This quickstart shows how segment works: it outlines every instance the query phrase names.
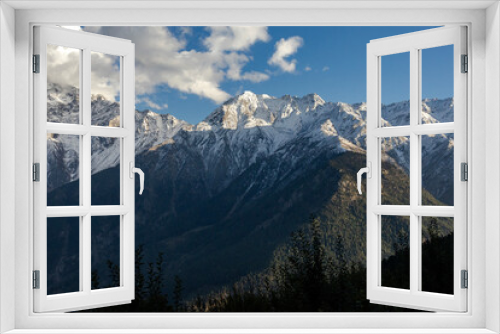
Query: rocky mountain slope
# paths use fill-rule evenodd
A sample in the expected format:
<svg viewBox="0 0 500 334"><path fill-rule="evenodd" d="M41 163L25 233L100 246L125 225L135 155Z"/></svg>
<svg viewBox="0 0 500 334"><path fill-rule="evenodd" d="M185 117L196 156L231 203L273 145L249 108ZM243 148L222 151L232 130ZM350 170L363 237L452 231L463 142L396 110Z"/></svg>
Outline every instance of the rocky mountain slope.
<svg viewBox="0 0 500 334"><path fill-rule="evenodd" d="M258 159L268 157L282 151L284 147L309 144L314 146L314 150L298 153L312 155L327 148L333 154L347 151L365 152L365 135L366 105L326 102L316 94L310 94L300 98L287 95L277 98L266 95L257 95L248 91L227 101L197 125L191 125L168 114L159 114L149 111L136 111L136 156L150 150L158 150L170 146L180 147L202 161L204 182L208 185L210 193L220 191ZM453 135L423 136L423 180L425 187L447 203L451 200L449 195L444 195L444 188L436 176L452 169ZM65 135L47 135L49 166L57 166L49 169L48 186L49 191L78 178L78 137ZM78 123L78 97L73 88L49 85L48 121ZM104 138L94 138L92 142L92 174L119 164L118 140ZM116 126L119 122L119 103L107 101L101 96L92 96L92 121L93 125ZM453 99L423 101L423 123L449 122L453 120ZM407 171L409 146L408 138L402 137L383 140L383 150ZM408 101L383 106L384 124L409 124ZM298 159L292 152L287 152L285 159ZM450 180L443 180L447 185Z"/></svg>
<svg viewBox="0 0 500 334"><path fill-rule="evenodd" d="M136 245L145 244L146 260L152 260L158 252L165 252L167 258L166 267L169 275L177 274L183 277L187 294L192 296L234 281L250 272L256 272L265 268L278 246L285 242L291 232L304 224L312 213L319 215L331 231L332 241L338 233L344 234L350 257L357 260L363 259L365 250L364 199L356 193L355 174L365 163L366 105L327 102L314 93L301 97L284 96L279 98L246 92L227 101L200 123L191 125L170 115L160 115L150 111L136 112L136 164L146 172L145 193L136 197ZM452 202L453 192L450 173L453 154L453 135L422 137L423 161L424 204L433 205ZM48 154L53 173L48 175L51 202L56 205L76 200L69 195L77 193L78 166L75 140L64 136L48 136ZM409 140L403 137L384 140L384 192L394 204L404 201L408 193L408 164ZM98 138L92 144L93 182L109 185L105 190L93 193L93 198L107 198L117 191L118 184L111 184L109 175L116 173L118 160L117 140ZM53 86L54 91L49 93L49 121L77 119L77 100L71 90ZM423 120L427 123L450 121L454 100L424 100ZM120 106L97 96L92 99L93 118L101 125L116 125ZM386 125L399 124L408 116L408 102L401 102L382 107Z"/></svg>

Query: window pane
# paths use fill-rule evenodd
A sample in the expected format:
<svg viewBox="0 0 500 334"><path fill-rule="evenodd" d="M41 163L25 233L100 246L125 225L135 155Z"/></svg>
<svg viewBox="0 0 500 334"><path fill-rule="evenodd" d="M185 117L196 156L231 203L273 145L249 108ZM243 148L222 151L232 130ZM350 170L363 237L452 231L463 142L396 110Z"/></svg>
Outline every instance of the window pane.
<svg viewBox="0 0 500 334"><path fill-rule="evenodd" d="M453 45L432 48L421 50L421 61L422 71L421 76L422 84L422 124L431 123L454 122L454 106L453 102L454 92L454 74L453 76L454 61L453 57L454 49Z"/></svg>
<svg viewBox="0 0 500 334"><path fill-rule="evenodd" d="M91 255L92 275L92 289L100 289L120 286L120 216L95 216L91 218L91 247L92 251Z"/></svg>
<svg viewBox="0 0 500 334"><path fill-rule="evenodd" d="M78 124L80 123L80 89L80 58L81 50L67 47L52 45L48 44L47 47L47 122Z"/></svg>
<svg viewBox="0 0 500 334"><path fill-rule="evenodd" d="M443 205L454 206L454 134L441 134L439 135L421 136L422 148L422 205Z"/></svg>
<svg viewBox="0 0 500 334"><path fill-rule="evenodd" d="M398 54L381 56L381 118L381 126L401 126L410 124L410 106L409 102L410 98L410 80L409 76L410 70L410 54L408 52Z"/></svg>
<svg viewBox="0 0 500 334"><path fill-rule="evenodd" d="M47 206L76 206L80 205L79 161L80 141L80 136L74 135L53 134L49 133L47 136Z"/></svg>
<svg viewBox="0 0 500 334"><path fill-rule="evenodd" d="M450 294L454 294L453 282L454 274L454 259L453 218L433 217L422 217L422 291Z"/></svg>
<svg viewBox="0 0 500 334"><path fill-rule="evenodd" d="M409 217L397 216L381 216L381 235L382 247L381 251L382 259L382 270L381 285L385 287L390 287L404 289L410 289L410 283L410 221Z"/></svg>
<svg viewBox="0 0 500 334"><path fill-rule="evenodd" d="M410 142L409 137L394 137L392 138L381 138L381 157L382 161L381 168L381 183L382 187L381 202L382 205L410 205L410 182L409 178L410 158Z"/></svg>
<svg viewBox="0 0 500 334"><path fill-rule="evenodd" d="M91 186L92 192L91 205L120 205L121 201L120 196L121 189L120 184L120 146L121 138L92 137L91 145L92 149L92 175Z"/></svg>
<svg viewBox="0 0 500 334"><path fill-rule="evenodd" d="M80 291L80 256L79 252L80 246L80 227L80 217L66 217L62 218L47 218L47 295L73 292Z"/></svg>
<svg viewBox="0 0 500 334"><path fill-rule="evenodd" d="M91 124L101 126L120 127L120 122L120 57L105 54L97 52L91 52L91 77L92 111Z"/></svg>

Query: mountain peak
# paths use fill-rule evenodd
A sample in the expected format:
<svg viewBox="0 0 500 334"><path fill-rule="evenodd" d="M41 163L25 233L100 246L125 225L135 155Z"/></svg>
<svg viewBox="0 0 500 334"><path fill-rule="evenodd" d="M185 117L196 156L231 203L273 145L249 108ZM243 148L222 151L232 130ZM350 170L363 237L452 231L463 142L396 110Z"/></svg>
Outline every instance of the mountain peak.
<svg viewBox="0 0 500 334"><path fill-rule="evenodd" d="M310 101L316 101L321 103L323 104L326 102L316 93L309 93L311 94L304 95L301 99L301 100Z"/></svg>
<svg viewBox="0 0 500 334"><path fill-rule="evenodd" d="M243 92L245 93L238 95L240 96L244 96L253 97L257 95L251 91L247 90L245 91Z"/></svg>
<svg viewBox="0 0 500 334"><path fill-rule="evenodd" d="M204 122L213 126L234 130L240 127L245 128L249 128L257 126L271 126L278 118L287 118L293 114L299 115L303 112L309 112L314 111L319 107L327 104L317 93L311 93L300 97L288 95L276 98L266 94L256 94L250 91L246 91L243 93L235 96L225 102L204 120Z"/></svg>

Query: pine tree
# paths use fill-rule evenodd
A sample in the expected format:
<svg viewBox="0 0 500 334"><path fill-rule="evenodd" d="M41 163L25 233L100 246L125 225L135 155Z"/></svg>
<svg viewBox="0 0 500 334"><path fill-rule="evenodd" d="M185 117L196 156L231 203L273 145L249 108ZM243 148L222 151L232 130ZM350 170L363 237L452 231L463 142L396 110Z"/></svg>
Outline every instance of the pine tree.
<svg viewBox="0 0 500 334"><path fill-rule="evenodd" d="M119 266L110 260L108 258L107 263L107 265L110 272L109 276L110 276L111 283L107 286L105 287L116 287L120 286L120 271Z"/></svg>
<svg viewBox="0 0 500 334"><path fill-rule="evenodd" d="M182 280L178 275L174 275L174 287L173 294L174 306L174 310L178 312L181 311L182 295L184 289Z"/></svg>
<svg viewBox="0 0 500 334"><path fill-rule="evenodd" d="M97 270L92 270L91 275L91 284L92 290L95 290L100 288L100 278Z"/></svg>
<svg viewBox="0 0 500 334"><path fill-rule="evenodd" d="M145 283L145 278L142 272L142 267L144 264L143 260L144 258L144 250L143 245L141 245L135 249L135 300L140 303L145 297L145 293L144 289Z"/></svg>

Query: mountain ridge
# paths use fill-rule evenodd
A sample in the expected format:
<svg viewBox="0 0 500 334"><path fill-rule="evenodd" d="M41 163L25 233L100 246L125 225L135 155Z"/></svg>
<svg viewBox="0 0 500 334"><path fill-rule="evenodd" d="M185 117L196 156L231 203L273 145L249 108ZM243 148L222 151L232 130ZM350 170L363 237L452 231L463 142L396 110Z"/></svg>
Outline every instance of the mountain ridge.
<svg viewBox="0 0 500 334"><path fill-rule="evenodd" d="M366 106L364 102L353 104L338 102L326 102L318 94L312 93L300 97L288 95L278 97L247 91L231 98L218 107L202 121L196 124L190 124L170 114L159 114L149 110L135 112L136 132L136 156L150 150L158 152L173 146L184 146L186 152L197 155L203 162L203 169L208 172L205 182L212 183L210 192L217 192L259 159L270 156L298 141L307 142L318 147L327 147L335 153L350 151L362 153L366 148ZM48 135L48 163L59 168L54 171L49 170L48 181L49 191L77 179L79 169L76 136L55 136ZM48 92L48 121L78 123L78 99L75 88L50 84ZM92 174L116 166L119 162L119 141L95 137L92 146ZM453 98L443 99L425 99L422 103L423 122L428 124L453 121ZM120 103L106 100L99 96L92 96L92 122L96 125L119 125ZM435 156L427 159L447 170L451 170L448 146L453 146L453 135L439 135L424 138L424 146L429 154L447 152L448 158L444 160ZM407 137L384 139L383 146L385 159L392 158L408 172L409 164L405 150L409 149L409 141ZM389 126L409 123L409 101L403 101L382 106L383 124ZM437 189L432 193L438 193L439 185L429 185ZM436 178L430 174L429 179Z"/></svg>
<svg viewBox="0 0 500 334"><path fill-rule="evenodd" d="M147 174L143 196L136 196L136 244L145 244L145 260L152 260L160 252L166 252L169 261L165 264L168 273L183 276L189 294L203 293L223 284L228 284L251 271L263 270L277 248L314 213L325 216L334 240L336 233L349 233L346 245L353 259L364 259L364 197L356 194L355 172L366 164L366 103L353 104L326 102L314 93L300 98L287 95L279 98L246 92L227 101L200 123L193 125L169 115L162 115L149 111L136 111L136 165ZM423 182L434 197L423 190L423 200L430 205L448 204L454 192L440 180L453 155L453 135L437 135L423 138ZM95 138L92 142L92 202L105 200L119 193L119 162L119 139ZM47 198L54 199L54 205L61 205L69 193L78 204L78 155L75 137L48 136L50 163L56 167L55 175L67 175L59 185L53 182ZM409 140L405 137L382 140L383 158L383 192L400 205L408 195L408 164ZM92 103L93 120L100 124L118 125L119 103L95 97ZM78 104L71 91L64 96L53 98L48 118L77 119L73 108ZM452 110L452 100L428 100L424 122L438 122ZM406 120L408 101L383 107L394 123ZM55 268L62 268L67 258L55 264ZM65 237L70 232L52 237ZM94 184L106 186L97 189ZM69 115L56 115L64 111Z"/></svg>

